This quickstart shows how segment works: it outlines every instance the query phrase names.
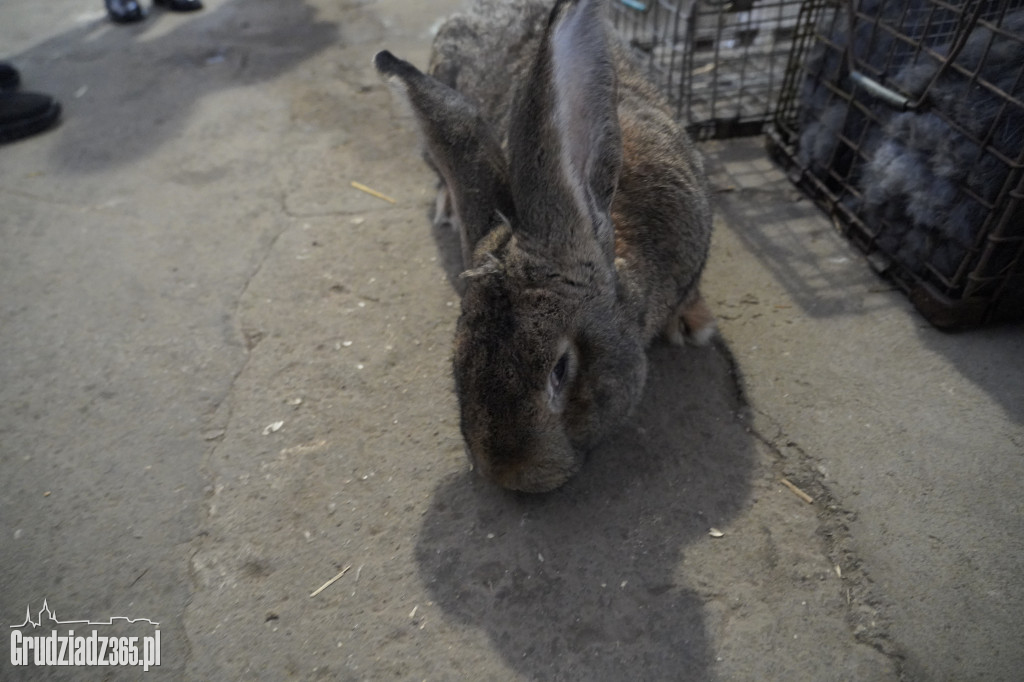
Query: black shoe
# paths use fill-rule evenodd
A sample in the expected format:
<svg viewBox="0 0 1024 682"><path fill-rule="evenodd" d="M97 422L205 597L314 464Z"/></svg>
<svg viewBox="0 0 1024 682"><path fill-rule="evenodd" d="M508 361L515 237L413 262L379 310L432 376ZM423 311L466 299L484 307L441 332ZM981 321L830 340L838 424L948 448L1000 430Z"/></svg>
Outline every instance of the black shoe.
<svg viewBox="0 0 1024 682"><path fill-rule="evenodd" d="M184 12L200 10L203 6L201 0L154 0L154 4L165 7L173 11Z"/></svg>
<svg viewBox="0 0 1024 682"><path fill-rule="evenodd" d="M129 23L141 21L145 16L143 9L137 0L105 0L105 4L109 17L116 23Z"/></svg>
<svg viewBox="0 0 1024 682"><path fill-rule="evenodd" d="M61 110L60 104L51 97L42 94L29 92L2 92L0 96L0 143L11 142L44 131L56 123L59 118Z"/></svg>
<svg viewBox="0 0 1024 682"><path fill-rule="evenodd" d="M13 90L17 89L20 83L20 74L13 66L6 62L0 62L0 92Z"/></svg>

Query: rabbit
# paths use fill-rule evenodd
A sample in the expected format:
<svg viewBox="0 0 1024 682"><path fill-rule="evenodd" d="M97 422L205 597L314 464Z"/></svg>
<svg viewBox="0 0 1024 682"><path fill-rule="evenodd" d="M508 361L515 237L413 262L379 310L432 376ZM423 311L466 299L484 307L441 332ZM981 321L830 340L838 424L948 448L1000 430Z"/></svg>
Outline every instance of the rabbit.
<svg viewBox="0 0 1024 682"><path fill-rule="evenodd" d="M818 28L821 36L807 58L799 108L801 131L796 159L838 194L849 192L839 200L858 215L873 233L874 244L916 277L937 276L948 283L976 265L980 233L998 206L998 198L1014 167L1004 159L1018 159L1024 135L1024 114L1009 102L1024 95L1024 48L1019 37L1024 29L1024 10L1016 9L1020 2L981 8L983 21L972 28L953 63L961 68L941 68L954 46L957 10L937 6L930 0L906 0L900 3L862 0L852 32L846 8L825 16ZM852 41L856 64L869 73L887 73L886 84L915 101L925 95L922 107L902 112L872 97L851 82L845 47ZM930 46L930 51L913 50L913 41ZM892 26L890 31L879 31L875 22ZM851 95L853 101L835 94L836 88ZM1003 266L993 260L991 273Z"/></svg>
<svg viewBox="0 0 1024 682"><path fill-rule="evenodd" d="M673 342L709 343L715 332L715 321L697 289L709 248L712 220L703 162L656 89L645 79L613 35L599 0L559 0L554 4L532 0L478 0L468 13L451 18L438 30L428 75L384 50L374 57L375 67L407 96L424 138L425 156L441 178L437 220L451 220L461 231L464 288L454 342L453 369L462 433L472 467L506 489L538 493L558 489L578 471L589 452L630 415L642 396L647 372L646 347L662 332Z"/></svg>

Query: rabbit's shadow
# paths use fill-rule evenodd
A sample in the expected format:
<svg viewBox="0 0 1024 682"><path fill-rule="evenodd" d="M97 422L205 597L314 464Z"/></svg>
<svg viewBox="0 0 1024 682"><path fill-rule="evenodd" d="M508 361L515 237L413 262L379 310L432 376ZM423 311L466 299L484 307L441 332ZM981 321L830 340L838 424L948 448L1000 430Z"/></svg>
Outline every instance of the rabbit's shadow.
<svg viewBox="0 0 1024 682"><path fill-rule="evenodd" d="M510 667L528 677L542 679L709 679L711 654L700 597L687 587L679 569L686 544L707 540L709 527L725 524L746 506L755 462L752 442L740 415L744 408L740 385L727 347L721 342L707 348L674 348L658 342L650 351L651 367L645 395L633 421L590 457L578 476L558 492L536 496L509 494L469 473L451 477L436 490L415 550L419 569L435 601L449 617L484 630Z"/></svg>

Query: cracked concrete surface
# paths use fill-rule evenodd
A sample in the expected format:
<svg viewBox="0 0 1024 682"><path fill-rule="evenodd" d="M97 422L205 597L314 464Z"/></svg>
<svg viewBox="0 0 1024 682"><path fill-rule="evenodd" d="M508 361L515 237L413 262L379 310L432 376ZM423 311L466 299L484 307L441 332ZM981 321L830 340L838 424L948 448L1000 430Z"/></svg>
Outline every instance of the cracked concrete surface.
<svg viewBox="0 0 1024 682"><path fill-rule="evenodd" d="M850 611L855 634L895 656L906 679L1014 679L1024 658L1018 646L1024 627L1020 614L1024 588L1015 568L1021 561L1020 473L1024 460L1024 378L1018 358L1024 348L1020 325L953 335L938 332L918 318L904 298L871 273L858 253L833 235L827 223L764 158L757 145L712 145L715 183L733 190L721 196L717 259L711 265L727 336L746 374L751 402L757 406L756 428L777 448L780 471L812 489L823 502L822 533L840 532L829 541L853 559L868 588L863 601L879 613ZM841 514L832 518L829 504Z"/></svg>
<svg viewBox="0 0 1024 682"><path fill-rule="evenodd" d="M542 497L506 495L466 471L450 380L450 342L459 301L448 280L452 235L430 232L433 179L419 161L412 121L369 66L381 46L424 65L432 26L458 2L213 0L197 15L154 14L140 27L115 27L82 2L11 0L0 7L0 55L21 68L26 87L57 94L66 108L61 128L0 150L0 321L1 611L12 624L44 599L64 617L143 616L162 623L161 679L370 679L1013 680L1024 662L1021 481L1024 468L1024 338L1018 325L949 336L929 328L787 183L754 140L704 144L716 192L716 231L705 291L720 320L723 341L707 349L653 347L651 382L635 421L603 447L564 490ZM2 679L138 679L135 670L13 669L5 646ZM394 206L350 187L354 179L394 196ZM814 496L808 505L779 483L783 476Z"/></svg>

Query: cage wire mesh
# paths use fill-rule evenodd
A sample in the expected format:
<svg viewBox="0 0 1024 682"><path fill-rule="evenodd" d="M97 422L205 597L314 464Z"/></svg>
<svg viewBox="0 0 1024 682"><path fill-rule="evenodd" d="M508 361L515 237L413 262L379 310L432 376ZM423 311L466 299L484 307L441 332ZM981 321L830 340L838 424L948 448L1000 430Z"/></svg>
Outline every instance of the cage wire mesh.
<svg viewBox="0 0 1024 682"><path fill-rule="evenodd" d="M615 27L628 41L675 108L677 117L696 139L723 138L760 134L772 116L776 99L789 57L801 4L801 0L611 0Z"/></svg>
<svg viewBox="0 0 1024 682"><path fill-rule="evenodd" d="M1024 319L1024 0L805 0L793 36L793 48L769 135L774 154L789 168L791 177L837 218L845 234L867 254L872 265L903 288L926 318L939 327L968 327L992 321Z"/></svg>

